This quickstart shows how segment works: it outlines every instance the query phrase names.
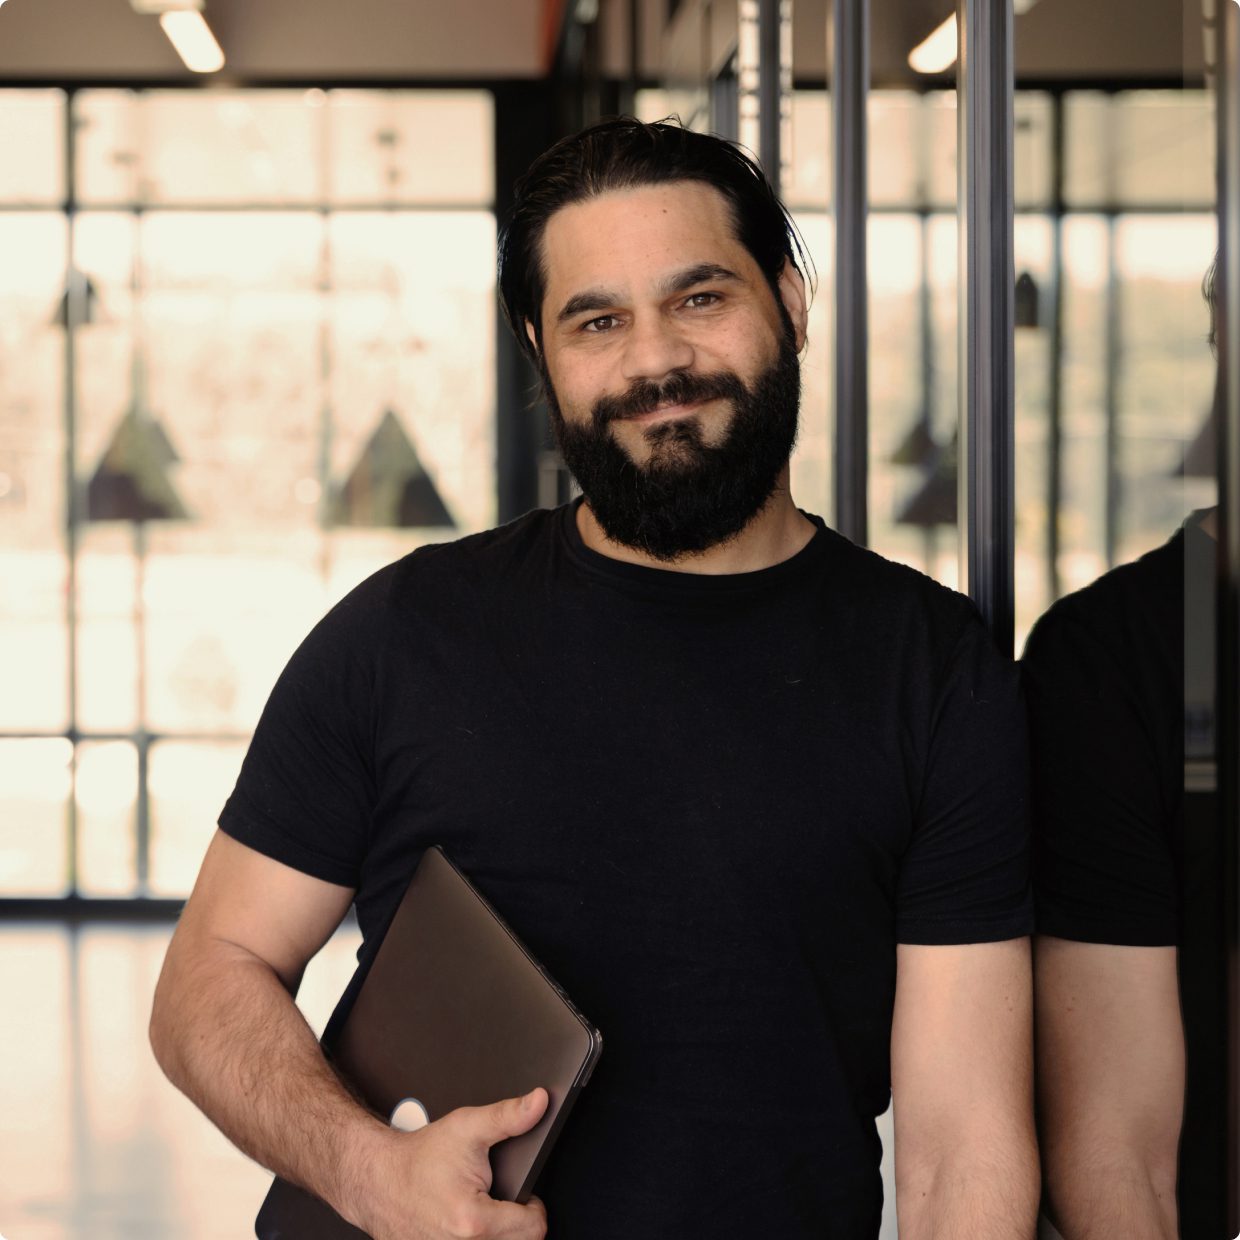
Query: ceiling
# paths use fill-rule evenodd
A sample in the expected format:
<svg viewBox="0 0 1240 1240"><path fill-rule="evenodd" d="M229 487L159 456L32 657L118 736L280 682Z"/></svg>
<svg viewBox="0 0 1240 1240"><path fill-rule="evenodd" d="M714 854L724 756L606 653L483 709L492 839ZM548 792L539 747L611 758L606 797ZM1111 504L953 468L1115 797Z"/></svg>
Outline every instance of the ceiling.
<svg viewBox="0 0 1240 1240"><path fill-rule="evenodd" d="M542 25L545 0L294 0L206 0L205 13L229 59L224 75L244 80L422 79L537 77L543 73ZM190 78L153 16L137 16L128 0L7 0L0 9L0 79L50 78L163 79Z"/></svg>
<svg viewBox="0 0 1240 1240"><path fill-rule="evenodd" d="M206 13L229 57L223 76L243 80L487 79L539 77L543 74L545 21L562 10L567 0L271 0L206 0ZM1201 0L1040 0L1015 23L1015 50L1018 79L1169 80L1201 73ZM190 79L153 17L136 15L128 0L9 0L0 7L0 79ZM871 53L874 81L882 86L918 80L907 66L907 52L954 10L953 0L871 0ZM795 71L800 78L826 79L829 0L794 0ZM673 39L665 37L666 0L639 0L643 70L650 78L661 78ZM600 26L606 69L620 77L628 74L628 0L601 0ZM735 38L735 0L681 0L677 23L693 22L696 8L711 47Z"/></svg>

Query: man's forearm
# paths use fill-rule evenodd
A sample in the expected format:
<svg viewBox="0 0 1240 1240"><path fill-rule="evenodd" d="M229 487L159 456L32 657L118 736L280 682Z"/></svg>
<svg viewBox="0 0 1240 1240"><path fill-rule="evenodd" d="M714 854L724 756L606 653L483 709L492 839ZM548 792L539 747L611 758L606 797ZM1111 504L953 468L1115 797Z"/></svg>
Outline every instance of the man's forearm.
<svg viewBox="0 0 1240 1240"><path fill-rule="evenodd" d="M1037 1151L1031 1142L998 1158L992 1149L974 1158L962 1151L935 1166L901 1175L897 1150L897 1206L900 1240L1034 1240L1040 1192Z"/></svg>
<svg viewBox="0 0 1240 1240"><path fill-rule="evenodd" d="M279 1175L317 1193L347 1217L352 1217L368 1148L387 1128L352 1098L324 1058L313 1033L274 971L251 953L230 944L213 944L210 950L172 954L158 985L151 1027L152 1047L165 1074L244 1152Z"/></svg>

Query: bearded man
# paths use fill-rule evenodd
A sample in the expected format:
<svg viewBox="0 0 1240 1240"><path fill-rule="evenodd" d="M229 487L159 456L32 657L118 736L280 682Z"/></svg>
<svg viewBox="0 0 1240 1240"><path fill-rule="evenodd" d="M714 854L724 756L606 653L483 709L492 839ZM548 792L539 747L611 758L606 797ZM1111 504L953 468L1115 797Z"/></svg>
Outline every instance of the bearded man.
<svg viewBox="0 0 1240 1240"><path fill-rule="evenodd" d="M622 117L557 143L523 177L500 244L500 290L512 329L541 370L557 439L583 499L450 544L422 548L360 585L311 632L275 687L169 953L153 1011L152 1040L164 1069L244 1151L327 1201L377 1240L465 1236L609 1240L761 1237L875 1240L883 1211L876 1120L894 1095L900 1239L1032 1237L1039 1182L1032 1119L1027 801L1024 721L1014 676L965 598L850 543L795 506L789 488L807 300L794 226L758 168L727 141ZM546 1093L452 1114L413 1134L397 1133L357 1104L336 1079L291 999L304 966L354 903L366 943L382 933L424 849L440 843L605 1035L607 1048L527 1206L491 1200L487 1147L538 1122Z"/></svg>

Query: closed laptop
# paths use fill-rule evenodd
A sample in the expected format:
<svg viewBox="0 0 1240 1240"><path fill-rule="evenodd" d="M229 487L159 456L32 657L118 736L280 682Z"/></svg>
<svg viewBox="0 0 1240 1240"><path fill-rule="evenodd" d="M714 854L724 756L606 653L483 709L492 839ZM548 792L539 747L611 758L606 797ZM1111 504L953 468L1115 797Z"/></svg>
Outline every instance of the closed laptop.
<svg viewBox="0 0 1240 1240"><path fill-rule="evenodd" d="M533 1130L492 1147L493 1196L524 1204L577 1095L601 1053L601 1037L438 846L425 852L342 1027L332 1062L374 1112L404 1128L410 1113L433 1122L460 1106L484 1106L543 1086L550 1096L546 1113ZM357 1240L365 1235L313 1196L277 1178L255 1222L259 1240Z"/></svg>

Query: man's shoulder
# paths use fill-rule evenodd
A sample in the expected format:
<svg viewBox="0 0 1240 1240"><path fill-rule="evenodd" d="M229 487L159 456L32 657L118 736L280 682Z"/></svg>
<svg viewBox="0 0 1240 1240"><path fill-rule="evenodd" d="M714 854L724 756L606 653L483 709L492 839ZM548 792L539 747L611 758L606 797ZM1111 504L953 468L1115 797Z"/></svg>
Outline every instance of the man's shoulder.
<svg viewBox="0 0 1240 1240"><path fill-rule="evenodd" d="M422 545L375 573L360 584L357 590L399 599L411 590L418 592L464 579L474 581L493 578L515 568L529 566L531 559L546 551L554 541L559 510L535 509L503 525L444 542Z"/></svg>
<svg viewBox="0 0 1240 1240"><path fill-rule="evenodd" d="M1182 625L1184 561L1183 532L1131 562L1117 566L1084 587L1058 599L1035 624L1027 643L1023 660L1031 668L1048 659L1061 658L1066 647L1078 652L1108 650L1113 658L1133 645L1140 651L1178 642L1178 625Z"/></svg>
<svg viewBox="0 0 1240 1240"><path fill-rule="evenodd" d="M855 544L841 535L827 528L832 554L828 562L825 585L836 595L847 594L863 612L876 619L883 617L957 634L971 623L981 623L974 603L965 595L907 564L887 557L872 549Z"/></svg>

